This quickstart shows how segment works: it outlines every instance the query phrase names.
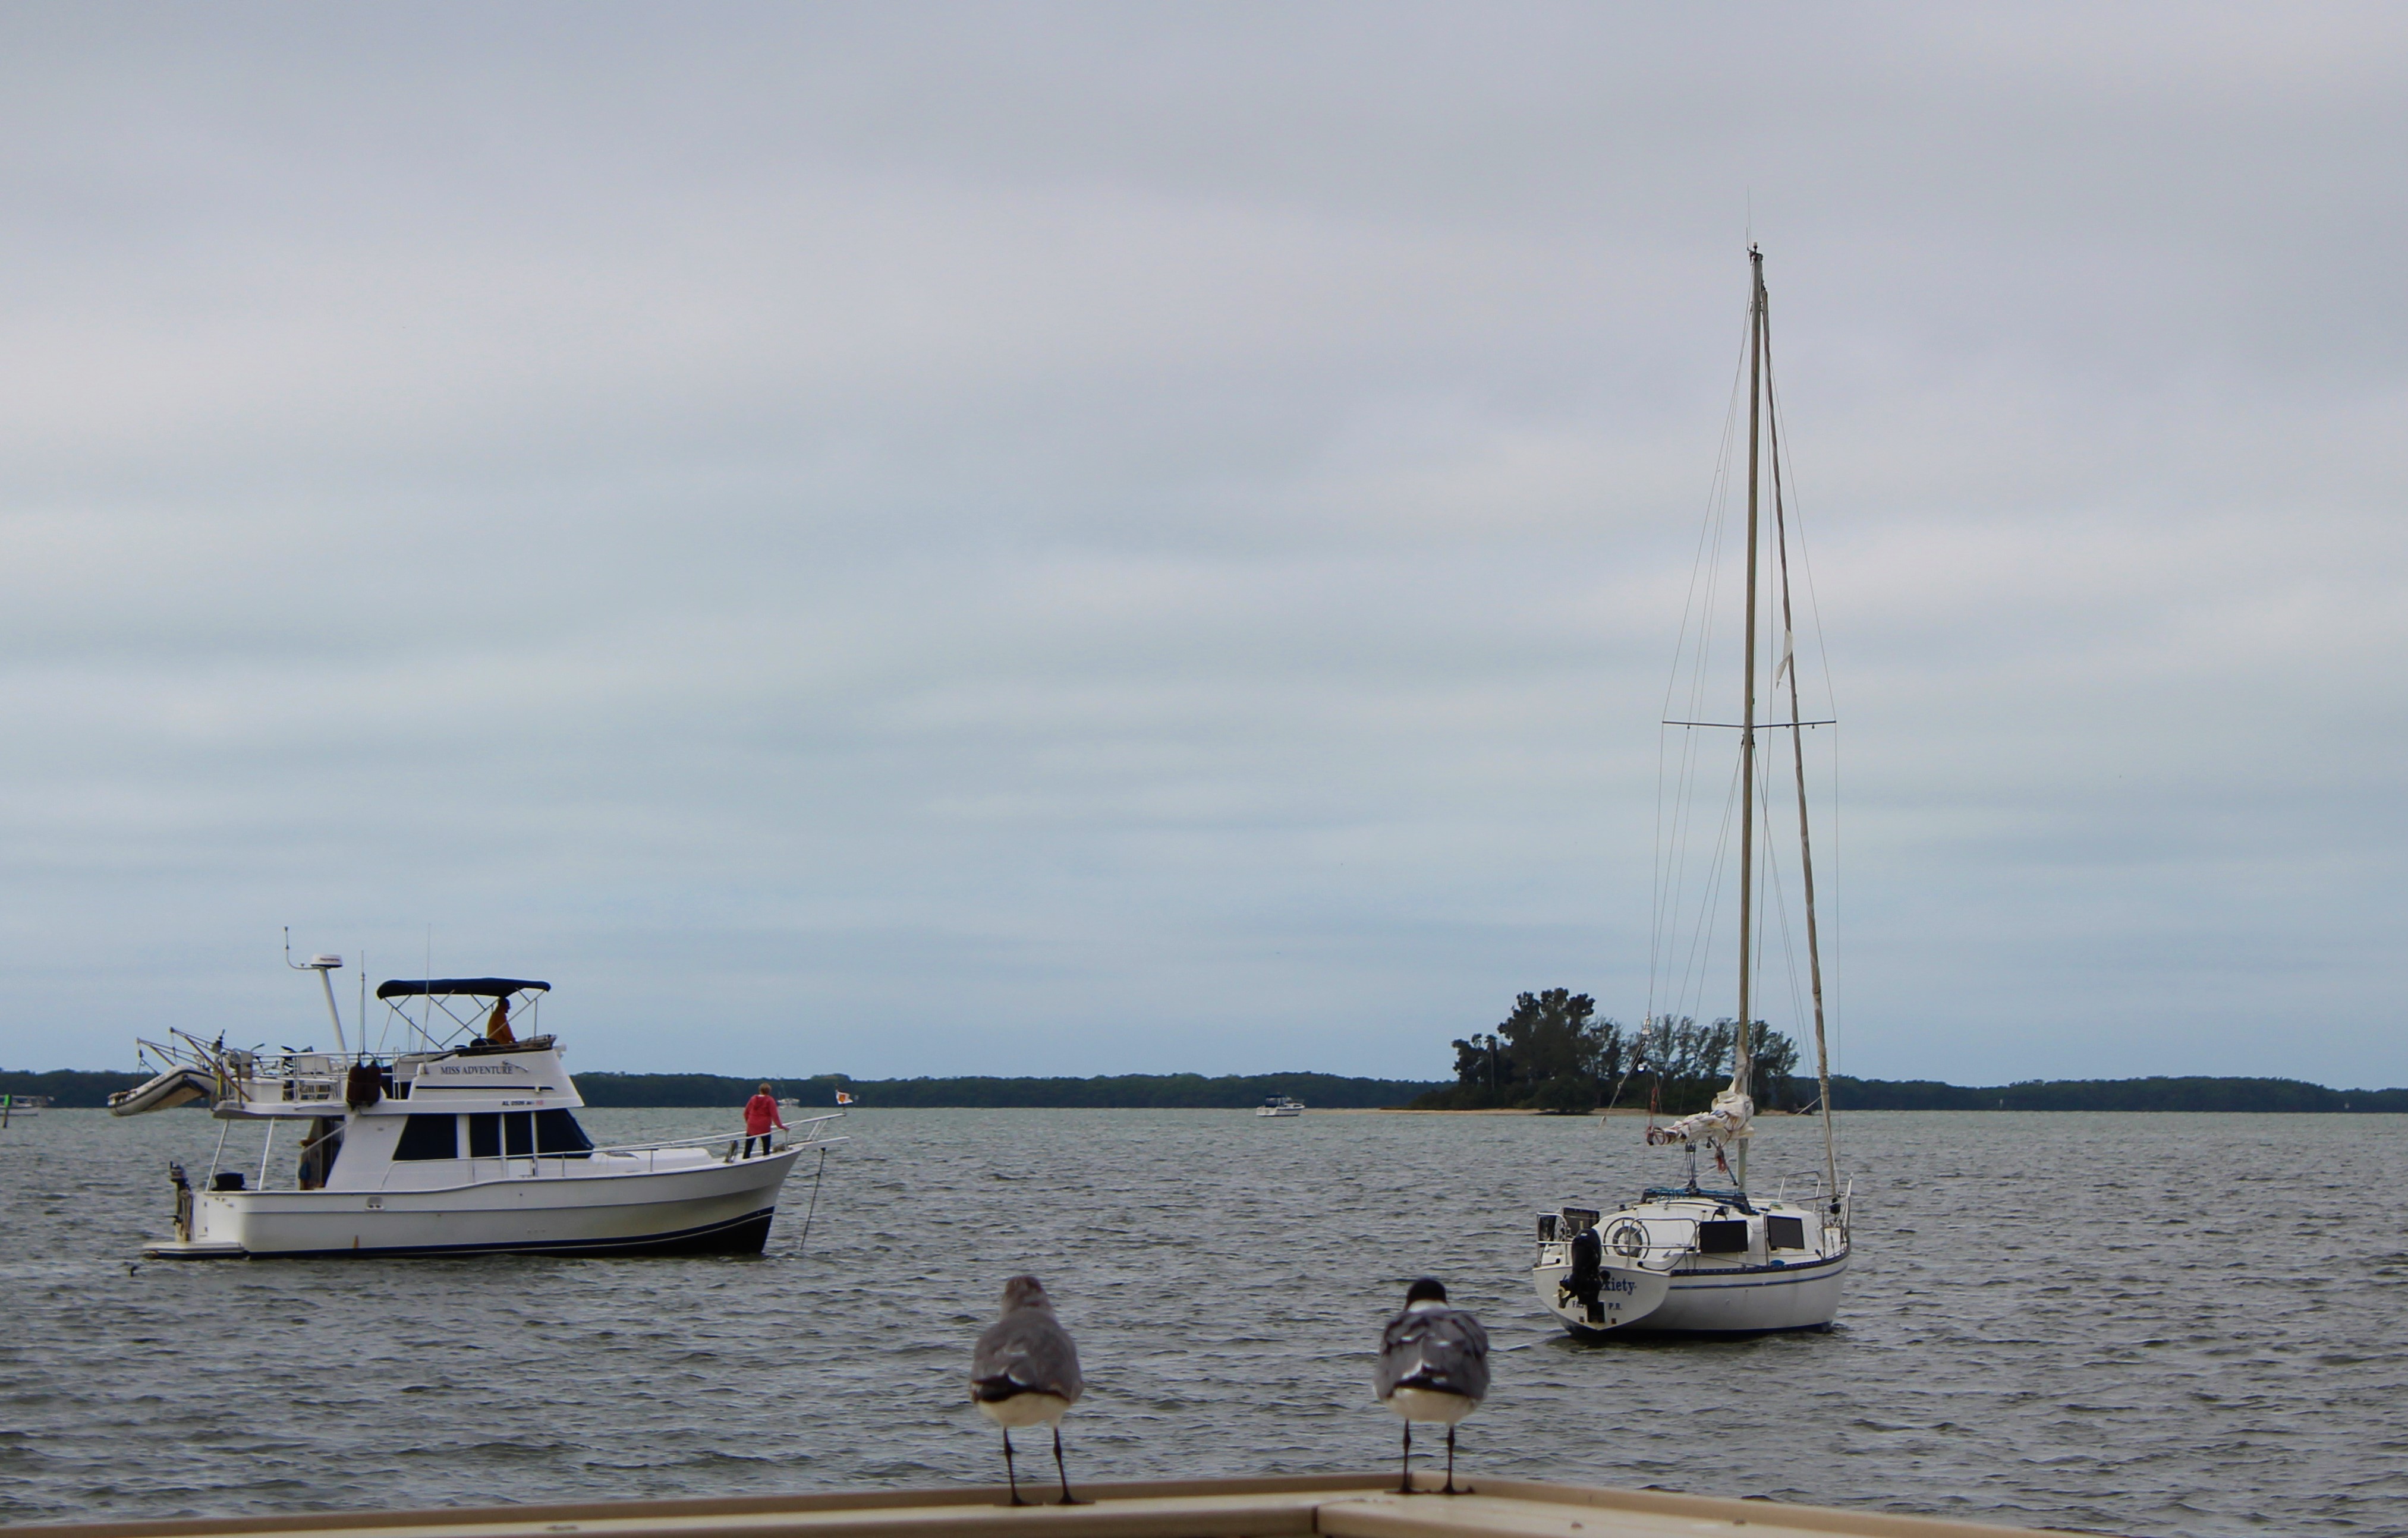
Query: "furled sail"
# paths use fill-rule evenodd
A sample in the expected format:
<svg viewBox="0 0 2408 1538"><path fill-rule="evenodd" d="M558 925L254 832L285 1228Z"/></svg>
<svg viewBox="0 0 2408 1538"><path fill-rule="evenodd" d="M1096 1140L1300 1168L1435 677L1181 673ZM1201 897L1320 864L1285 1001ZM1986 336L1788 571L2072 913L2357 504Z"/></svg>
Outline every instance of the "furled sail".
<svg viewBox="0 0 2408 1538"><path fill-rule="evenodd" d="M1663 1126L1648 1129L1647 1139L1651 1145L1691 1144L1701 1141L1727 1147L1752 1135L1753 1100L1734 1086L1717 1093L1710 1108Z"/></svg>

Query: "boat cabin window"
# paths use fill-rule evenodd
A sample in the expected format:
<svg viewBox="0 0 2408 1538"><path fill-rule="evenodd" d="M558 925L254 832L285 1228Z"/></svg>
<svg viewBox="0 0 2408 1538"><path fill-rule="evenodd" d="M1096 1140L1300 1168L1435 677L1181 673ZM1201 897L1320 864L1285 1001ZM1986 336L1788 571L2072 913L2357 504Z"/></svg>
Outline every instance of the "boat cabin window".
<svg viewBox="0 0 2408 1538"><path fill-rule="evenodd" d="M589 1153L594 1146L568 1109L557 1108L534 1112L537 1149L543 1154L572 1155Z"/></svg>
<svg viewBox="0 0 2408 1538"><path fill-rule="evenodd" d="M1742 1219L1702 1221L1698 1226L1698 1248L1701 1253L1712 1254L1746 1253L1748 1246L1747 1223Z"/></svg>
<svg viewBox="0 0 2408 1538"><path fill-rule="evenodd" d="M470 1158L527 1157L534 1154L577 1156L591 1152L592 1143L567 1109L552 1109L535 1112L471 1113L467 1118Z"/></svg>
<svg viewBox="0 0 2408 1538"><path fill-rule="evenodd" d="M1771 1216L1767 1218L1768 1246L1776 1249L1801 1249L1805 1248L1804 1227L1802 1218Z"/></svg>
<svg viewBox="0 0 2408 1538"><path fill-rule="evenodd" d="M452 1160L458 1157L456 1115L412 1114L408 1117L394 1156L396 1161Z"/></svg>

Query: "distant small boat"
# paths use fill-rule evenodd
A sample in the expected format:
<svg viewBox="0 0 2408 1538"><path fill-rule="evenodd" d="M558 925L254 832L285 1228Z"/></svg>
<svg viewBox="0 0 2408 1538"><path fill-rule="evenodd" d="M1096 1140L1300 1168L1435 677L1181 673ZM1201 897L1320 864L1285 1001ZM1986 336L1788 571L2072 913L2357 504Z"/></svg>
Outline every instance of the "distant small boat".
<svg viewBox="0 0 2408 1538"><path fill-rule="evenodd" d="M22 1095L0 1093L0 1125L5 1125L9 1118L35 1116L51 1104L50 1097L39 1095Z"/></svg>
<svg viewBox="0 0 2408 1538"><path fill-rule="evenodd" d="M1280 1118L1299 1117L1306 1108L1303 1102L1284 1096L1273 1096L1267 1099L1255 1111L1255 1116L1263 1118Z"/></svg>

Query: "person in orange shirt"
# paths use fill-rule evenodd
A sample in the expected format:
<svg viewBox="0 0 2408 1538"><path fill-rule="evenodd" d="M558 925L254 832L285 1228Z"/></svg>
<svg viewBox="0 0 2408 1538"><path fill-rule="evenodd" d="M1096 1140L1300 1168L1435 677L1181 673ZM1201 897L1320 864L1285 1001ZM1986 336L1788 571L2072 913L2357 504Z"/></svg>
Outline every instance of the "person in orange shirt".
<svg viewBox="0 0 2408 1538"><path fill-rule="evenodd" d="M747 1104L744 1110L747 1135L743 1146L743 1157L752 1158L753 1140L758 1137L764 1156L772 1149L770 1129L786 1130L769 1084L762 1083L758 1091Z"/></svg>
<svg viewBox="0 0 2408 1538"><path fill-rule="evenodd" d="M489 1043L499 1045L514 1044L514 1034L509 1024L508 997L497 998L486 1026L485 1038Z"/></svg>

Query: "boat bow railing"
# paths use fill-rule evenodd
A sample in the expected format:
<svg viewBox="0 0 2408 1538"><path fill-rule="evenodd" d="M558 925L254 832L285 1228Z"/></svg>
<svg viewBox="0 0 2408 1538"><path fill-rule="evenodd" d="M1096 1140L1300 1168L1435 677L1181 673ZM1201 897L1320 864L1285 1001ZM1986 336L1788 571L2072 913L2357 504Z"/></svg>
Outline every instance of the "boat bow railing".
<svg viewBox="0 0 2408 1538"><path fill-rule="evenodd" d="M652 1160L652 1156L674 1150L724 1148L726 1160L735 1160L748 1134L718 1132L673 1139L650 1140L639 1143L597 1146L590 1150L591 1155ZM843 1118L840 1112L802 1119L783 1130L783 1141L771 1141L767 1151L772 1154L810 1148L824 1148L850 1140L842 1135L826 1135L822 1130L825 1124Z"/></svg>

